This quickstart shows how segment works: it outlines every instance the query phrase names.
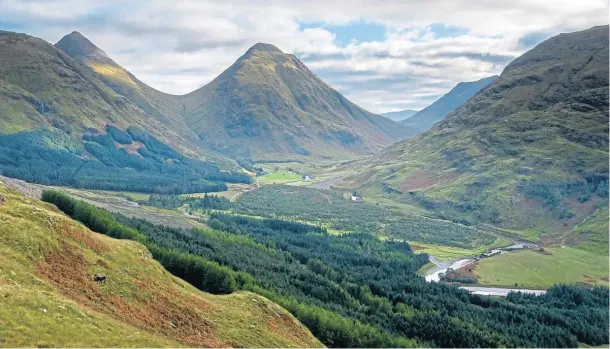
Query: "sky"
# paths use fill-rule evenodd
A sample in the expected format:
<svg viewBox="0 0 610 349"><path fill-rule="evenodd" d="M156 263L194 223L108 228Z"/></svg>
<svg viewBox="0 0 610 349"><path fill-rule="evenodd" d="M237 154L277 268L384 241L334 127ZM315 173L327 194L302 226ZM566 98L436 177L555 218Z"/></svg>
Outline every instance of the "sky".
<svg viewBox="0 0 610 349"><path fill-rule="evenodd" d="M422 109L440 97L461 81L472 81L500 73L509 62L545 39L560 33L586 29L593 26L608 24L608 1L604 0L326 0L291 1L281 0L135 0L129 1L107 0L0 0L0 29L27 33L54 43L72 31L79 31L142 81L157 89L170 94L185 94L205 85L227 68L250 47L258 42L270 43L287 53L294 53L314 72L350 100L372 112L380 113L405 109Z"/></svg>

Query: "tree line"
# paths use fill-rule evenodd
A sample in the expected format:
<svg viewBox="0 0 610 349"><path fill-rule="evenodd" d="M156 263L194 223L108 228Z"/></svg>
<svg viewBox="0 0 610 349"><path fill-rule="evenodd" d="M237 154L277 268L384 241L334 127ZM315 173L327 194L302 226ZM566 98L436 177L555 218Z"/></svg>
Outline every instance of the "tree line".
<svg viewBox="0 0 610 349"><path fill-rule="evenodd" d="M202 198L196 197L186 197L178 195L151 194L147 200L140 201L137 203L167 209L175 209L188 204L189 211L204 210L228 210L233 207L231 201L223 197L215 195L210 195L206 193Z"/></svg>
<svg viewBox="0 0 610 349"><path fill-rule="evenodd" d="M24 131L13 134L0 135L0 174L38 184L70 186L78 188L171 194L179 194L199 192L214 192L228 190L225 182L248 183L252 180L244 173L221 171L215 164L182 156L161 141L136 128L128 128L126 132L108 125L106 135L93 132L84 134L81 144L65 134L49 130ZM116 145L130 141L142 143L136 154Z"/></svg>
<svg viewBox="0 0 610 349"><path fill-rule="evenodd" d="M218 213L212 214L208 224L214 229L182 229L157 226L145 221L114 214L72 199L62 193L46 192L42 197L95 231L117 237L141 241L169 271L201 289L211 292L224 293L241 289L256 292L284 306L309 328L326 345L336 347L386 347L407 346L470 347L576 347L580 343L595 345L606 343L608 336L608 289L599 287L591 290L568 286L554 286L545 296L532 296L511 293L506 299L474 295L450 285L429 283L415 273L427 260L427 256L414 254L406 242L382 241L370 234L356 233L338 236L329 234L321 227L275 219L259 219ZM194 273L193 261L197 261L200 271Z"/></svg>
<svg viewBox="0 0 610 349"><path fill-rule="evenodd" d="M244 193L235 204L234 211L243 214L275 218L312 222L318 224L327 224L335 230L374 234L380 234L407 241L416 241L453 246L468 249L493 243L496 237L475 228L420 216L367 203L360 203L356 204L343 198L341 193L328 190L319 190L303 187L280 185L267 185L257 190Z"/></svg>
<svg viewBox="0 0 610 349"><path fill-rule="evenodd" d="M311 304L300 302L294 297L283 296L260 286L254 277L246 272L235 271L214 261L170 246L182 246L176 241L188 242L190 236L200 236L204 231L187 231L153 225L145 221L133 219L104 210L74 199L60 192L47 190L43 192L42 199L55 205L65 213L84 224L92 230L116 238L138 241L148 248L154 259L160 262L170 273L183 279L201 290L217 294L230 293L239 289L252 291L262 295L283 306L303 322L324 343L338 347L414 347L421 346L416 341L392 335L388 332ZM249 246L256 250L271 252L265 247L250 240L235 236L234 237L218 232L217 242L234 242L233 246ZM173 234L174 242L162 237L169 234ZM227 253L226 258L236 258L235 254ZM239 258L241 263L248 262Z"/></svg>

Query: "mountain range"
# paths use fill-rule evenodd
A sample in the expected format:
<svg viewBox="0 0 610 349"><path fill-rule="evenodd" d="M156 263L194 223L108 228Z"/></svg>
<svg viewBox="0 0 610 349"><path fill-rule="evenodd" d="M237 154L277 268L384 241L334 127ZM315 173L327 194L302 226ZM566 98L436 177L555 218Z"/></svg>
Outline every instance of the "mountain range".
<svg viewBox="0 0 610 349"><path fill-rule="evenodd" d="M408 110L404 110L380 114L392 120L397 122L405 120L411 117L417 113L419 112L417 110L407 109Z"/></svg>
<svg viewBox="0 0 610 349"><path fill-rule="evenodd" d="M496 80L497 76L493 76L470 82L460 82L446 94L432 104L418 112L399 122L408 128L412 136L423 132L429 129L436 123L444 119L450 113L456 109L481 90Z"/></svg>
<svg viewBox="0 0 610 349"><path fill-rule="evenodd" d="M443 217L466 223L489 223L506 228L532 231L533 236L550 236L563 232L574 241L581 242L588 238L571 230L599 209L608 212L608 25L578 32L558 35L543 42L510 63L494 81L423 134L392 145L377 155L355 164L359 174L348 179L345 185L369 194L380 193L393 199L427 208ZM589 238L607 240L607 233L602 227L596 232L592 231ZM554 243L565 241L565 236Z"/></svg>
<svg viewBox="0 0 610 349"><path fill-rule="evenodd" d="M183 96L171 96L158 91L141 82L78 32L73 32L60 40L55 46L92 70L96 76L115 92L124 97L155 120L165 125L180 138L197 147L219 152L232 158L265 159L297 158L304 156L332 158L371 153L401 138L406 131L401 127L383 117L368 112L352 103L321 80L293 55L285 54L272 45L260 43L255 45L212 82L193 92Z"/></svg>
<svg viewBox="0 0 610 349"><path fill-rule="evenodd" d="M44 184L66 185L94 189L169 192L182 192L222 190L225 182L250 182L242 169L252 170L255 161L343 159L373 153L407 135L406 129L385 117L368 112L352 103L321 80L293 55L285 54L270 44L256 44L211 83L185 96L174 96L157 91L139 80L78 32L69 33L54 45L30 35L1 31L0 39L0 150L12 156L0 156L0 174Z"/></svg>

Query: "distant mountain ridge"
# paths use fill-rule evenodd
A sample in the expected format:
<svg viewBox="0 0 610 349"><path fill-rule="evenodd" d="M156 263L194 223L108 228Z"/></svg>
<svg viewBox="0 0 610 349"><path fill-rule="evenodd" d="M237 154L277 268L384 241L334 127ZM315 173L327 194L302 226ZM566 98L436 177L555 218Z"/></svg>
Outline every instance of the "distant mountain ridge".
<svg viewBox="0 0 610 349"><path fill-rule="evenodd" d="M442 120L450 113L456 109L481 90L496 80L499 76L492 76L475 81L467 82L460 82L446 94L429 106L423 109L407 119L400 122L403 125L407 127L413 132L412 135L421 133L429 129L436 123Z"/></svg>
<svg viewBox="0 0 610 349"><path fill-rule="evenodd" d="M404 110L392 112L382 113L381 115L398 122L409 118L419 112L417 110L407 109L408 110Z"/></svg>

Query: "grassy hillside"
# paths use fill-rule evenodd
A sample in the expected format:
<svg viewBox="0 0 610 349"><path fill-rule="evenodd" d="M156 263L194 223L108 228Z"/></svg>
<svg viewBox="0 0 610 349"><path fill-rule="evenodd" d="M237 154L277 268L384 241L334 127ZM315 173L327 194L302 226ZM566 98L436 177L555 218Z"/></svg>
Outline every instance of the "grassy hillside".
<svg viewBox="0 0 610 349"><path fill-rule="evenodd" d="M516 282L520 287L529 288L547 288L559 283L570 284L578 284L587 286L600 285L608 287L609 261L608 255L593 254L571 247L545 248L544 251L524 250L505 254L492 258L484 259L476 265L475 271L478 276L478 284L485 285L503 286L514 287Z"/></svg>
<svg viewBox="0 0 610 349"><path fill-rule="evenodd" d="M167 125L151 117L124 97L116 93L97 77L93 71L65 53L43 40L23 34L8 32L0 32L0 87L1 97L0 132L5 133L26 130L41 127L55 127L78 138L87 129L103 129L106 124L114 124L120 127L138 126L178 147L187 146L185 141L171 136L175 134ZM195 147L189 146L194 153Z"/></svg>
<svg viewBox="0 0 610 349"><path fill-rule="evenodd" d="M61 39L54 46L92 70L93 75L119 95L123 96L142 111L148 117L168 127L163 135L173 143L182 145L185 151L193 151L200 153L205 153L198 149L199 141L198 137L186 124L183 117L184 106L178 96L167 95L150 87L139 80L128 71L115 62L90 41L78 32L72 32Z"/></svg>
<svg viewBox="0 0 610 349"><path fill-rule="evenodd" d="M183 97L183 102L186 106L185 116L188 124L209 147L234 156L254 159L258 161L283 159L316 158L339 158L373 152L403 137L405 129L389 119L371 113L355 105L322 81L293 55L285 54L271 44L257 44L250 49L230 67L208 85Z"/></svg>
<svg viewBox="0 0 610 349"><path fill-rule="evenodd" d="M365 163L356 164L360 174L350 178L344 185L348 187L359 187L362 192L383 192L385 196L394 200L421 206L451 219L474 222L482 222L526 232L529 238L536 239L542 235L550 246L561 242L548 237L569 231L599 207L607 211L608 179L608 26L603 26L580 32L559 35L544 42L509 64L498 79L426 133L394 145Z"/></svg>
<svg viewBox="0 0 610 349"><path fill-rule="evenodd" d="M213 347L227 346L242 347L299 347L322 346L315 338L286 311L262 297L246 292L240 292L225 296L216 296L201 292L165 271L142 245L131 241L117 240L94 233L62 214L52 206L8 190L0 183L0 224L3 228L0 238L0 345L4 347L178 347L182 346ZM107 276L107 282L101 283L91 280L96 273Z"/></svg>
<svg viewBox="0 0 610 349"><path fill-rule="evenodd" d="M183 109L176 98L158 93L148 95L152 104L142 103L143 93L153 91L138 81L80 34L72 33L57 43L65 52L43 40L23 34L0 31L0 174L38 183L111 190L157 191L161 188L171 188L173 183L188 182L187 187L207 186L213 182L217 189L223 189L225 181L235 181L226 177L228 168L234 171L239 168L235 162L208 152L186 125L179 111ZM244 174L233 173L238 182L249 182L249 178ZM147 186L139 189L125 187L135 184ZM131 90L120 89L119 86L130 86Z"/></svg>

